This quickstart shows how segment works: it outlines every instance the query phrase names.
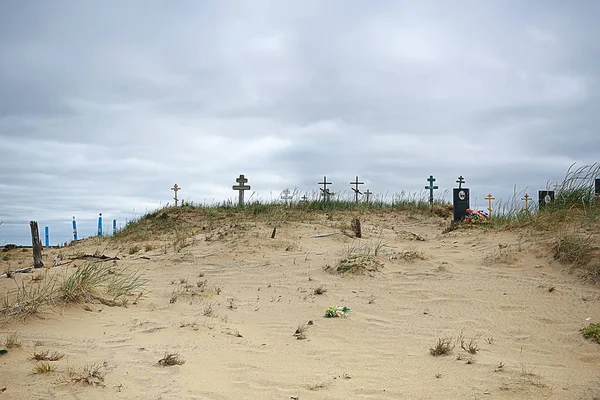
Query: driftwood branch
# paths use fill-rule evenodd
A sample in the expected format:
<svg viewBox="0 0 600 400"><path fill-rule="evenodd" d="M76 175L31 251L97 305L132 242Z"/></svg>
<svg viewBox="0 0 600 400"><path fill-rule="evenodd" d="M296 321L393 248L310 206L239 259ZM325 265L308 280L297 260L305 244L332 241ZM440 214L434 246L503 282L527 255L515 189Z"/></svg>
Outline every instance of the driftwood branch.
<svg viewBox="0 0 600 400"><path fill-rule="evenodd" d="M70 258L71 261L76 260L97 260L98 262L111 261L116 261L120 260L120 258L115 256L116 257L111 257L104 255L85 254L85 255L78 256L73 258Z"/></svg>

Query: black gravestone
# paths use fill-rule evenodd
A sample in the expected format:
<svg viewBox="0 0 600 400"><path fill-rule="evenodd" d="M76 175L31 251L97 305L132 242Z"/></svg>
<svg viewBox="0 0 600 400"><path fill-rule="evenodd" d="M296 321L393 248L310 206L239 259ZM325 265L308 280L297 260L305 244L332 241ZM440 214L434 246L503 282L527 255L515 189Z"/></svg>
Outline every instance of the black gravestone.
<svg viewBox="0 0 600 400"><path fill-rule="evenodd" d="M456 222L460 221L467 215L467 211L470 207L470 203L469 188L453 188L453 221Z"/></svg>
<svg viewBox="0 0 600 400"><path fill-rule="evenodd" d="M600 178L596 178L595 181L595 193L596 197L600 198Z"/></svg>
<svg viewBox="0 0 600 400"><path fill-rule="evenodd" d="M555 192L553 191L539 191L539 208L540 210L544 208L547 205L553 202L554 202L555 196Z"/></svg>

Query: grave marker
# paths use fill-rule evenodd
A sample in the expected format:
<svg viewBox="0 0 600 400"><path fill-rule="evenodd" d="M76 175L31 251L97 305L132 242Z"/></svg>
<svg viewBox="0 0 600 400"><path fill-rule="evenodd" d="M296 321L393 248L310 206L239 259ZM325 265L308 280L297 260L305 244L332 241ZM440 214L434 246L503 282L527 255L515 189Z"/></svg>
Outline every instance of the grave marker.
<svg viewBox="0 0 600 400"><path fill-rule="evenodd" d="M331 192L330 192L327 186L332 184L331 182L327 182L327 179L325 175L323 181L318 183L319 185L323 185L323 188L320 188L321 192L322 197L323 195L324 201L329 201L330 196L332 196L335 194Z"/></svg>
<svg viewBox="0 0 600 400"><path fill-rule="evenodd" d="M47 225L45 228L45 248L49 248L49 228Z"/></svg>
<svg viewBox="0 0 600 400"><path fill-rule="evenodd" d="M358 176L357 175L354 182L350 182L351 185L355 185L355 187L351 189L354 191L355 197L355 202L358 203L358 195L361 194L362 194L359 189L359 185L365 184L363 182L359 182Z"/></svg>
<svg viewBox="0 0 600 400"><path fill-rule="evenodd" d="M242 173L237 179L236 177L236 182L238 182L238 185L233 185L233 190L238 190L239 192L239 200L238 205L243 207L244 203L244 191L246 190L250 190L252 186L244 184L248 182L248 180Z"/></svg>
<svg viewBox="0 0 600 400"><path fill-rule="evenodd" d="M284 200L285 205L288 205L288 200L290 200L294 197L290 195L290 191L289 188L285 188L287 189L283 190L280 196L281 199Z"/></svg>
<svg viewBox="0 0 600 400"><path fill-rule="evenodd" d="M178 191L181 190L181 186L180 188L177 184L173 184L175 185L170 189L174 191L174 195L175 205L176 207L178 204Z"/></svg>
<svg viewBox="0 0 600 400"><path fill-rule="evenodd" d="M488 205L489 217L490 219L492 216L492 212L493 210L492 205L492 201L496 199L493 196L492 198L492 194L488 194L488 196L484 199L488 201Z"/></svg>
<svg viewBox="0 0 600 400"><path fill-rule="evenodd" d="M425 189L428 189L430 192L429 200L431 208L432 206L433 208L433 203L434 199L433 192L435 189L438 189L438 187L436 184L434 187L433 183L437 180L432 176L434 175L430 175L430 177L426 180L429 182L429 186L425 186Z"/></svg>
<svg viewBox="0 0 600 400"><path fill-rule="evenodd" d="M470 190L467 188L462 188L462 186L465 182L464 178L461 175L456 182L459 184L459 188L453 188L453 221L458 222L467 216L467 211L470 207Z"/></svg>
<svg viewBox="0 0 600 400"><path fill-rule="evenodd" d="M73 236L75 241L79 240L78 239L77 229L75 216L73 216L72 224L73 230Z"/></svg>
<svg viewBox="0 0 600 400"><path fill-rule="evenodd" d="M525 201L525 208L527 212L529 211L528 206L529 208L529 201L530 201L533 199L526 193L524 197L521 198L521 200Z"/></svg>
<svg viewBox="0 0 600 400"><path fill-rule="evenodd" d="M600 178L596 178L595 181L595 195L598 201L600 201Z"/></svg>
<svg viewBox="0 0 600 400"><path fill-rule="evenodd" d="M301 198L300 202L303 203L308 203L308 199L305 193Z"/></svg>
<svg viewBox="0 0 600 400"><path fill-rule="evenodd" d="M98 224L98 236L101 237L102 237L102 213L99 213Z"/></svg>
<svg viewBox="0 0 600 400"><path fill-rule="evenodd" d="M555 197L555 192L552 190L540 190L538 194L539 210L541 210L547 205L548 205L554 201Z"/></svg>
<svg viewBox="0 0 600 400"><path fill-rule="evenodd" d="M366 202L369 203L370 197L373 193L368 189L367 189L364 194L365 194L366 198Z"/></svg>
<svg viewBox="0 0 600 400"><path fill-rule="evenodd" d="M117 231L117 226L116 219L113 219L113 236L116 235Z"/></svg>

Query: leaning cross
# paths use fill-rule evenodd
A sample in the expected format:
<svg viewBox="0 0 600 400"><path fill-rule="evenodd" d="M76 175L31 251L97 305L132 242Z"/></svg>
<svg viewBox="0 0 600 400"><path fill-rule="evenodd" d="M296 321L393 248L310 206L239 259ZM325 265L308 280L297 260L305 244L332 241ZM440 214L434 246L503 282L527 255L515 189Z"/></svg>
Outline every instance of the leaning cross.
<svg viewBox="0 0 600 400"><path fill-rule="evenodd" d="M488 206L489 216L491 219L492 215L492 201L496 199L493 196L492 198L492 194L488 194L488 196L484 199L488 201Z"/></svg>
<svg viewBox="0 0 600 400"><path fill-rule="evenodd" d="M174 191L174 195L175 205L176 207L178 204L178 197L177 192L182 189L176 184L174 184L174 186L170 189Z"/></svg>
<svg viewBox="0 0 600 400"><path fill-rule="evenodd" d="M237 179L236 177L236 182L238 182L238 185L234 185L232 188L239 191L239 206L243 206L244 204L244 192L245 190L249 190L252 188L248 185L243 185L248 182L248 180L242 173Z"/></svg>
<svg viewBox="0 0 600 400"><path fill-rule="evenodd" d="M462 175L460 176L459 176L457 181L456 181L459 185L459 189L463 188L462 187L462 184L466 183L465 182L465 181Z"/></svg>
<svg viewBox="0 0 600 400"><path fill-rule="evenodd" d="M372 193L368 188L364 193L366 196L366 201L368 204L371 195Z"/></svg>
<svg viewBox="0 0 600 400"><path fill-rule="evenodd" d="M282 191L281 196L280 196L283 201L284 199L284 203L287 205L288 204L288 200L290 200L294 197L289 195L290 193L290 191L287 187L286 189Z"/></svg>
<svg viewBox="0 0 600 400"><path fill-rule="evenodd" d="M318 184L323 186L324 187L319 189L322 191L322 195L324 198L324 200L329 200L329 196L334 195L327 189L327 185L331 185L332 184L331 182L327 182L326 176L324 176L324 178L323 182L319 182Z"/></svg>
<svg viewBox="0 0 600 400"><path fill-rule="evenodd" d="M528 206L529 201L533 200L532 199L528 194L524 194L526 195L520 199L525 201L525 205L526 211L530 211L528 209L529 204Z"/></svg>
<svg viewBox="0 0 600 400"><path fill-rule="evenodd" d="M437 180L432 176L434 175L430 175L430 177L426 180L429 182L429 186L425 186L425 189L428 189L430 192L429 201L431 206L433 207L433 199L434 201L433 193L434 189L438 189L438 187L436 184L434 187L433 183Z"/></svg>
<svg viewBox="0 0 600 400"><path fill-rule="evenodd" d="M351 189L354 191L355 197L355 202L359 203L358 202L358 195L361 194L362 194L359 189L359 185L364 184L363 182L359 182L358 177L357 175L354 182L350 182L351 185L355 185L355 187Z"/></svg>

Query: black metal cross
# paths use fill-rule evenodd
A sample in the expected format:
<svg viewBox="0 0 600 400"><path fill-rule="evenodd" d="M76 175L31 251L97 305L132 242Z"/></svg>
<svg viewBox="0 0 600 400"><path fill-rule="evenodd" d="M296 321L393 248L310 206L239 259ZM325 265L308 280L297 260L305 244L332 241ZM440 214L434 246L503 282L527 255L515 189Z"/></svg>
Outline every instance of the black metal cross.
<svg viewBox="0 0 600 400"><path fill-rule="evenodd" d="M355 197L355 202L359 203L358 202L358 195L361 194L362 194L359 189L359 185L364 184L363 182L359 182L358 176L357 175L354 182L350 182L351 185L355 185L355 187L351 189L354 191Z"/></svg>
<svg viewBox="0 0 600 400"><path fill-rule="evenodd" d="M332 184L331 182L327 182L327 179L325 175L323 181L318 183L319 185L323 185L323 188L320 188L321 192L322 190L322 195L324 198L324 200L328 200L330 198L328 197L334 194L327 189L327 185L331 185Z"/></svg>
<svg viewBox="0 0 600 400"><path fill-rule="evenodd" d="M456 181L459 185L459 189L463 188L462 187L462 184L466 183L465 182L465 181L462 175L460 176L459 176L457 181Z"/></svg>
<svg viewBox="0 0 600 400"><path fill-rule="evenodd" d="M367 189L364 194L366 195L366 201L368 204L371 194L373 193L368 189Z"/></svg>

